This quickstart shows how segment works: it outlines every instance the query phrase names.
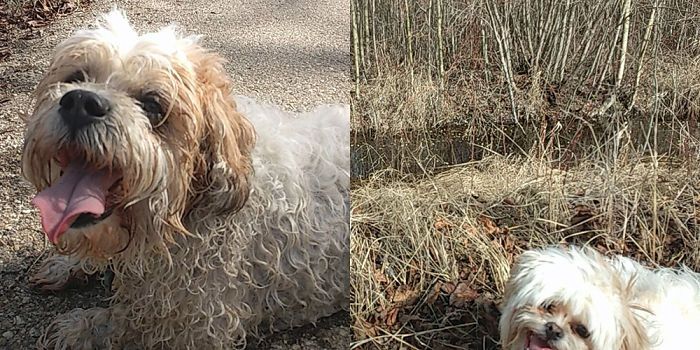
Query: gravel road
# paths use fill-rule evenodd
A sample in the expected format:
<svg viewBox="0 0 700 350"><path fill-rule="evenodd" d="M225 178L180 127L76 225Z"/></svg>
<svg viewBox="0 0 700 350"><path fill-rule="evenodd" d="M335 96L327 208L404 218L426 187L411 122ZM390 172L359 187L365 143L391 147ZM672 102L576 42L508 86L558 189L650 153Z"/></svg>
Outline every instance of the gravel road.
<svg viewBox="0 0 700 350"><path fill-rule="evenodd" d="M227 67L236 85L236 93L275 103L289 110L305 110L317 104L334 102L349 103L350 78L349 5L348 1L216 0L146 0L136 1L97 2L69 16L61 18L29 37L11 42L13 55L0 63L0 349L31 349L45 326L57 315L78 307L86 308L104 304L108 293L97 284L89 288L82 288L51 295L40 294L28 287L27 277L51 250L40 231L37 214L29 202L34 190L19 176L19 162L22 140L22 118L31 108L30 94L47 65L53 47L76 29L92 25L97 14L117 6L126 11L135 27L148 31L175 22L187 32L204 35L203 44L219 52L229 60ZM346 349L351 337L348 313L340 313L311 326L273 336L255 347L261 349Z"/></svg>

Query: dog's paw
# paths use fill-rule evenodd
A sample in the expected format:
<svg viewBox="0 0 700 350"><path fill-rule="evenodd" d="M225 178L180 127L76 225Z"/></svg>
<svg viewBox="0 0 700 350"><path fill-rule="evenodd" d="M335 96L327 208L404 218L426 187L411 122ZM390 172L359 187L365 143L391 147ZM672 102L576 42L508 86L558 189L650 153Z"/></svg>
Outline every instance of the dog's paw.
<svg viewBox="0 0 700 350"><path fill-rule="evenodd" d="M37 349L56 350L60 349L81 350L107 350L112 349L111 336L114 330L113 326L110 319L111 313L109 309L101 308L93 308L87 310L78 308L59 316L46 328L44 333L39 339L37 343Z"/></svg>
<svg viewBox="0 0 700 350"><path fill-rule="evenodd" d="M30 277L29 282L32 287L47 291L55 291L62 290L71 284L76 283L85 283L88 276L81 267L79 258L68 255L60 255L56 254L46 259L36 273Z"/></svg>

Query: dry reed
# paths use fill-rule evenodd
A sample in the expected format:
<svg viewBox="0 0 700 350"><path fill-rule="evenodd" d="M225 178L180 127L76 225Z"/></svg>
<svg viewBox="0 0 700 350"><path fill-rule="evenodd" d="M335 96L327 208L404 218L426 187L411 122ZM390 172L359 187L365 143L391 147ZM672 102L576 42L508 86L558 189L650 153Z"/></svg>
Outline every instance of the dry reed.
<svg viewBox="0 0 700 350"><path fill-rule="evenodd" d="M355 88L353 96L352 282L355 349L497 349L492 303L499 300L513 260L524 249L553 244L589 244L606 253L629 255L651 266L675 266L681 263L700 270L700 167L700 130L697 126L700 98L700 21L700 3L689 0L589 0L459 1L455 0L353 0L353 48Z"/></svg>

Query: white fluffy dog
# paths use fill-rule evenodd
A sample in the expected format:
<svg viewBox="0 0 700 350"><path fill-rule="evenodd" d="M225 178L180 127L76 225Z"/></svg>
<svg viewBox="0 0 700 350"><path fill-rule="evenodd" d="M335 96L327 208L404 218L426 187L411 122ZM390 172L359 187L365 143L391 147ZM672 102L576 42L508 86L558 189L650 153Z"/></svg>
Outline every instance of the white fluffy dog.
<svg viewBox="0 0 700 350"><path fill-rule="evenodd" d="M76 309L53 320L39 342L39 348L64 349L215 349L244 347L247 335L309 323L349 306L349 105L327 105L297 116L243 97L234 98L220 57L198 46L197 37L181 36L173 26L148 34L137 34L120 11L112 11L93 29L78 31L56 48L50 67L35 91L36 105L27 123L22 163L23 174L39 191L33 202L40 211L43 230L62 254L49 258L31 281L46 289L59 289L82 271L94 272L108 265L115 271L114 294L111 308Z"/></svg>
<svg viewBox="0 0 700 350"><path fill-rule="evenodd" d="M501 308L500 330L503 349L522 350L600 350L695 349L700 347L700 275L685 268L678 270L666 269L650 270L625 257L606 258L592 249L572 247L567 249L555 248L528 251L522 254L513 270L506 288L505 298Z"/></svg>

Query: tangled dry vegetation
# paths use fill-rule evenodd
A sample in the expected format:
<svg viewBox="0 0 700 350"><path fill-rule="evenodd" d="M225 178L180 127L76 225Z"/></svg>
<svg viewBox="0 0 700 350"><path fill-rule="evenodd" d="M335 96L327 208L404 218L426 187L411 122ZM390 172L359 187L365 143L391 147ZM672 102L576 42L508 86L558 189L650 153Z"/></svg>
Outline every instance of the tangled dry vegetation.
<svg viewBox="0 0 700 350"><path fill-rule="evenodd" d="M494 331L495 319L491 304L501 296L513 259L524 249L551 244L590 244L602 251L632 256L653 266L675 266L681 263L700 270L700 170L693 164L678 164L667 158L637 157L586 161L565 171L543 161L495 156L467 164L421 180L387 180L385 174L376 174L352 190L352 276L354 291L352 310L355 321L356 347L367 349L373 348L466 349L494 348L497 335Z"/></svg>
<svg viewBox="0 0 700 350"><path fill-rule="evenodd" d="M482 158L488 149L502 153L528 153L532 147L549 144L551 135L560 136L562 157L576 156L581 139L613 137L616 131L609 125L619 123L634 124L632 130L639 134L648 134L651 124L668 125L667 129L696 137L700 103L700 43L700 22L693 20L700 15L700 3L690 0L604 0L582 1L536 0L519 1L395 0L353 0L353 42L354 80L352 128L356 143L373 146L357 159L373 165L361 171L362 175L386 167L411 172L429 167ZM387 137L402 147L385 147ZM664 145L659 151L674 152L680 149ZM449 141L435 145L435 134Z"/></svg>
<svg viewBox="0 0 700 350"><path fill-rule="evenodd" d="M700 131L696 122L700 111L700 52L697 40L700 35L700 3L688 0L499 1L403 0L353 0L353 53L356 83L353 98L352 272L355 349L498 349L494 303L498 302L514 258L525 249L552 244L589 244L608 254L625 254L652 266L676 266L682 263L700 271L700 166Z"/></svg>
<svg viewBox="0 0 700 350"><path fill-rule="evenodd" d="M396 0L353 0L353 48L356 112L353 119L355 131L372 130L376 132L399 133L415 129L430 129L473 124L475 119L485 119L492 123L510 123L553 118L560 122L576 116L589 121L623 111L628 117L654 112L666 117L674 116L684 120L697 114L699 93L696 74L700 66L697 57L700 52L700 22L695 20L700 13L700 3L690 0L604 0L582 1L537 0L516 1Z"/></svg>

